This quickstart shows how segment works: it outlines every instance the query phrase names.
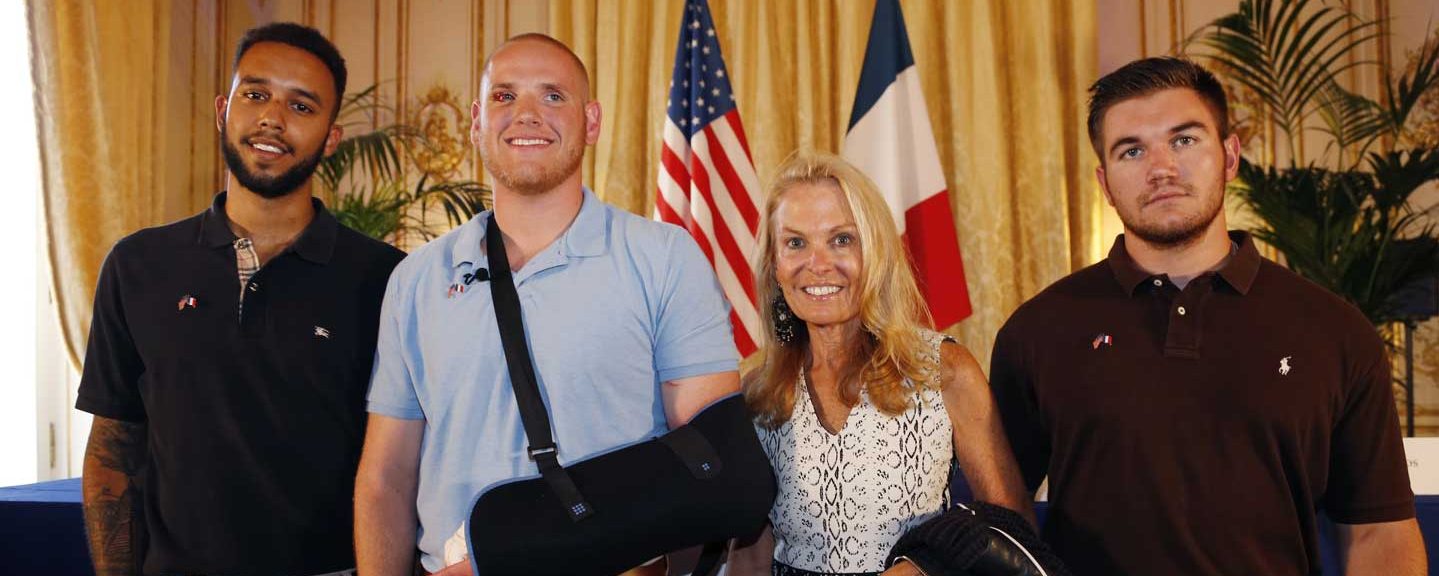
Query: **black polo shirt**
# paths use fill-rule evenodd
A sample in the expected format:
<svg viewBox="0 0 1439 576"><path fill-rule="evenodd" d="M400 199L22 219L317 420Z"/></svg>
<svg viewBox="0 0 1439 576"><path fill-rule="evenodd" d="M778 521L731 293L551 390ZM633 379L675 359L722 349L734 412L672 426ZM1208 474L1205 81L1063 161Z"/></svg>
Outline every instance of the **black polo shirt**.
<svg viewBox="0 0 1439 576"><path fill-rule="evenodd" d="M1194 278L1182 291L1165 276L1145 273L1129 258L1121 235L1106 260L1055 283L1015 312L999 333L991 367L992 385L1008 436L1030 490L1048 474L1050 507L1043 535L1077 575L1308 575L1321 569L1316 512L1321 509L1337 522L1356 524L1407 519L1415 514L1394 404L1388 358L1373 326L1354 308L1328 291L1259 256L1248 234L1230 232L1239 249L1221 270Z"/></svg>
<svg viewBox="0 0 1439 576"><path fill-rule="evenodd" d="M209 210L179 222L138 232L117 242L103 265L96 293L94 314L76 408L99 416L148 424L148 461L142 485L148 541L145 573L270 574L316 574L353 567L352 492L365 424L364 400L374 354L379 311L388 276L404 253L340 225L316 199L316 216L290 248L270 261L248 281L242 318L238 312L239 286L235 252L221 192Z"/></svg>

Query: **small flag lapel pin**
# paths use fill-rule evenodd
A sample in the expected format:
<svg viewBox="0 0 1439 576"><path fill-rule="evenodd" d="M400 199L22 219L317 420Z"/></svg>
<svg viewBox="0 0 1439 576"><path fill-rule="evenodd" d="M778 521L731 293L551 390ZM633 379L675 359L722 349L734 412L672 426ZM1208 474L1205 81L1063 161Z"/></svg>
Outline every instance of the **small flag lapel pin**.
<svg viewBox="0 0 1439 576"><path fill-rule="evenodd" d="M1096 350L1102 346L1112 346L1112 336L1102 333L1097 335L1096 335L1091 344L1092 349Z"/></svg>
<svg viewBox="0 0 1439 576"><path fill-rule="evenodd" d="M177 311L183 311L187 309L193 309L197 307L198 302L192 295L186 294L177 302Z"/></svg>

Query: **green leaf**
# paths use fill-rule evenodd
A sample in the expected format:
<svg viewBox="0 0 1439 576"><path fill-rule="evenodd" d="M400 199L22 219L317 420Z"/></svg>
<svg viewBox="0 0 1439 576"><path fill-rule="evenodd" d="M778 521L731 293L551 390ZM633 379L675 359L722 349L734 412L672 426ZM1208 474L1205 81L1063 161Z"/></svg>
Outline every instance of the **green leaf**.
<svg viewBox="0 0 1439 576"><path fill-rule="evenodd" d="M1397 79L1397 82L1391 81L1387 103L1391 135L1398 137L1407 123L1409 116L1427 92L1439 86L1439 42L1433 42L1427 34L1417 59L1415 69Z"/></svg>
<svg viewBox="0 0 1439 576"><path fill-rule="evenodd" d="M424 197L437 199L445 211L450 225L458 226L468 221L477 214L488 209L492 191L475 181L452 181L439 183L426 188L422 193Z"/></svg>
<svg viewBox="0 0 1439 576"><path fill-rule="evenodd" d="M1393 296L1409 282L1439 272L1439 242L1433 225L1421 220L1427 211L1414 210L1408 199L1419 184L1439 178L1439 151L1431 150L1369 156L1373 174L1356 171L1332 171L1317 167L1261 168L1243 160L1239 179L1230 190L1263 221L1252 234L1284 254L1290 269L1348 300L1378 326L1398 319Z"/></svg>
<svg viewBox="0 0 1439 576"><path fill-rule="evenodd" d="M392 242L401 228L401 220L405 203L403 198L396 195L391 187L381 187L368 194L364 189L342 196L331 211L340 223L378 240Z"/></svg>
<svg viewBox="0 0 1439 576"><path fill-rule="evenodd" d="M1388 119L1384 110L1375 102L1361 95L1349 91L1332 81L1319 96L1318 105L1318 112L1325 125L1323 131L1331 135L1333 139L1331 145L1343 149L1358 147L1356 158L1362 158L1365 151L1387 129Z"/></svg>
<svg viewBox="0 0 1439 576"><path fill-rule="evenodd" d="M1360 21L1345 11L1328 6L1312 8L1310 0L1242 0L1236 12L1217 18L1206 27L1208 32L1199 36L1196 43L1206 49L1205 55L1223 64L1231 78L1255 93L1269 109L1275 121L1290 139L1292 149L1302 133L1305 120L1322 106L1317 100L1338 74L1357 64L1347 60L1360 45L1372 39L1377 30L1377 23Z"/></svg>

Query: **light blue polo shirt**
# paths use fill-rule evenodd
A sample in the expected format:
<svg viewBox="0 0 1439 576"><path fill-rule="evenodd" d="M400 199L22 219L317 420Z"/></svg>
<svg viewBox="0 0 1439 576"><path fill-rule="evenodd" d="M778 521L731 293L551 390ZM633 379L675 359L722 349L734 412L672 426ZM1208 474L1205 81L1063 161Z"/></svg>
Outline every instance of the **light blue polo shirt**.
<svg viewBox="0 0 1439 576"><path fill-rule="evenodd" d="M680 227L647 220L604 203L586 188L581 209L569 230L515 273L527 338L563 464L656 436L667 430L659 386L661 382L737 369L738 361L728 317L729 309L710 265L692 238ZM419 544L426 570L441 569L444 543L468 516L473 496L495 483L538 474L525 452L527 444L507 371L488 284L478 281L452 293L465 274L488 265L482 249L489 211L410 254L393 272L384 298L368 411L396 418L425 420L418 485Z"/></svg>

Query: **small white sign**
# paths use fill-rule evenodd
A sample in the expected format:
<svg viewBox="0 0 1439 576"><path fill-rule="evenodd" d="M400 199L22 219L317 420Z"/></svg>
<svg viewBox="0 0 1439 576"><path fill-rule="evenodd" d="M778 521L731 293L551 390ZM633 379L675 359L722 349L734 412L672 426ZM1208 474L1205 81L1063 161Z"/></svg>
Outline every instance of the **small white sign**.
<svg viewBox="0 0 1439 576"><path fill-rule="evenodd" d="M1439 495L1439 437L1416 437L1403 439L1412 491L1417 495Z"/></svg>

